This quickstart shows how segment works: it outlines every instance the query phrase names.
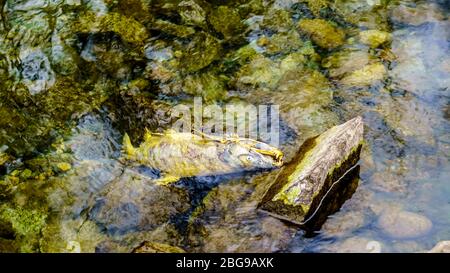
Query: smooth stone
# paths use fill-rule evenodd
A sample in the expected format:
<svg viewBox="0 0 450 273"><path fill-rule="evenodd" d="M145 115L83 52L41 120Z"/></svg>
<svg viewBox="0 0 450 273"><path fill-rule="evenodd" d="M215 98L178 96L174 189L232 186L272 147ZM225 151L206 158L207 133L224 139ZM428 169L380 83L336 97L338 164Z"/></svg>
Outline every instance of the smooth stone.
<svg viewBox="0 0 450 273"><path fill-rule="evenodd" d="M424 23L430 22L434 22L439 21L445 19L445 15L442 13L437 5L433 3L423 3L414 8L415 7L409 7L405 5L401 5L391 10L391 18L394 22L412 25L417 26Z"/></svg>
<svg viewBox="0 0 450 273"><path fill-rule="evenodd" d="M345 236L349 234L353 231L363 226L365 222L365 217L363 212L359 211L354 212L352 211L344 214L340 213L330 216L326 223L324 225L322 229L324 235L330 236L341 237Z"/></svg>
<svg viewBox="0 0 450 273"><path fill-rule="evenodd" d="M359 33L359 37L361 42L365 44L370 46L372 48L376 48L383 44L384 44L392 40L392 35L388 32L377 30L367 30Z"/></svg>
<svg viewBox="0 0 450 273"><path fill-rule="evenodd" d="M392 173L387 170L386 170L382 172L377 172L373 174L370 180L371 180L371 186L376 190L382 191L383 192L398 193L402 194L406 193L407 189L407 185L405 181L401 179L402 178L398 175Z"/></svg>
<svg viewBox="0 0 450 273"><path fill-rule="evenodd" d="M429 253L450 253L450 241L440 241L442 242L438 242L432 249L427 252Z"/></svg>
<svg viewBox="0 0 450 273"><path fill-rule="evenodd" d="M326 252L341 253L382 253L384 246L378 241L372 240L368 238L360 237L351 237L342 242L328 246L322 250Z"/></svg>
<svg viewBox="0 0 450 273"><path fill-rule="evenodd" d="M392 210L385 210L381 215L378 220L378 225L383 231L387 235L394 238L401 239L407 239L420 237L425 235L429 233L432 228L432 222L426 217L422 215L398 209Z"/></svg>

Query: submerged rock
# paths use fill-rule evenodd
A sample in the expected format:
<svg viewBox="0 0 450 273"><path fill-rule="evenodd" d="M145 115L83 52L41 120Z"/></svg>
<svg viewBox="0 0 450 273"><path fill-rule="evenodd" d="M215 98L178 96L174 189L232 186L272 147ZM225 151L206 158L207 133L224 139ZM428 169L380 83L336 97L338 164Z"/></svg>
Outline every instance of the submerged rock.
<svg viewBox="0 0 450 273"><path fill-rule="evenodd" d="M329 22L323 19L304 19L299 21L298 28L299 26L300 31L310 36L313 41L318 45L323 48L331 50L335 48L344 44L345 34L342 30L336 27Z"/></svg>
<svg viewBox="0 0 450 273"><path fill-rule="evenodd" d="M353 72L344 78L339 82L343 85L347 87L363 87L372 85L378 82L383 80L387 75L387 71L385 67L382 63L376 63L367 65L360 69Z"/></svg>
<svg viewBox="0 0 450 273"><path fill-rule="evenodd" d="M155 20L153 24L151 25L151 29L153 29L158 30L167 34L175 36L175 37L186 38L194 34L196 30L192 27L182 25L178 25L171 22L159 19Z"/></svg>
<svg viewBox="0 0 450 273"><path fill-rule="evenodd" d="M2 149L6 150L9 147L5 146L2 146L4 147L0 147L0 167L1 167L6 163L11 160L11 156L6 153L3 152Z"/></svg>
<svg viewBox="0 0 450 273"><path fill-rule="evenodd" d="M184 69L188 72L195 72L204 68L210 64L219 57L222 47L218 40L214 37L206 33L202 32L197 34L187 46L186 50L183 54L180 61Z"/></svg>
<svg viewBox="0 0 450 273"><path fill-rule="evenodd" d="M225 97L227 93L224 82L220 77L210 72L200 74L190 75L184 79L184 83L183 85L185 93L197 96L201 96L206 102L217 101L221 100Z"/></svg>
<svg viewBox="0 0 450 273"><path fill-rule="evenodd" d="M418 142L433 146L437 144L434 136L433 128L439 127L441 122L440 109L434 106L423 104L416 96L412 96L410 93L406 93L402 99L388 97L380 101L379 105L375 109L380 112L388 126L389 126L400 136L405 139L414 139Z"/></svg>
<svg viewBox="0 0 450 273"><path fill-rule="evenodd" d="M320 15L321 11L329 6L329 4L327 0L303 0L300 2L306 2L308 6L308 7L315 17L320 17Z"/></svg>
<svg viewBox="0 0 450 273"><path fill-rule="evenodd" d="M223 35L225 39L230 39L234 37L232 36L238 35L245 29L245 25L244 25L240 16L237 10L226 6L220 6L213 9L209 15L208 20L214 28L215 30L219 32Z"/></svg>
<svg viewBox="0 0 450 273"><path fill-rule="evenodd" d="M35 95L52 87L55 83L55 74L51 67L48 57L39 49L32 50L25 50L20 52L20 57L22 64L21 68L22 72L23 83L27 86L29 91L31 95Z"/></svg>
<svg viewBox="0 0 450 273"><path fill-rule="evenodd" d="M313 217L316 211L322 204L322 200L330 189L347 174L358 161L363 139L363 123L361 117L357 117L341 125L332 128L320 135L310 139L305 142L300 149L296 158L289 163L280 173L278 177L266 194L259 206L261 210L269 213L274 216L302 225L308 222L310 217Z"/></svg>
<svg viewBox="0 0 450 273"><path fill-rule="evenodd" d="M141 174L127 168L122 175L117 179L109 184L107 188L96 198L95 203L88 216L101 227L103 227L110 234L123 234L134 231L139 231L152 230L168 221L170 217L187 210L190 205L187 195L183 191L172 188L156 185L152 179L146 175Z"/></svg>
<svg viewBox="0 0 450 273"><path fill-rule="evenodd" d="M330 217L324 225L322 229L323 234L327 236L342 237L346 236L352 232L364 226L365 222L365 215L360 211L351 211L344 214L340 212Z"/></svg>
<svg viewBox="0 0 450 273"><path fill-rule="evenodd" d="M17 206L14 207L4 204L0 208L0 225L2 225L2 233L10 234L10 237L16 238L16 242L21 240L20 252L35 252L38 244L40 233L45 224L45 222L47 215L44 211ZM9 231L5 231L4 227L9 225Z"/></svg>
<svg viewBox="0 0 450 273"><path fill-rule="evenodd" d="M206 13L204 9L194 0L183 0L185 1L181 1L178 5L180 15L185 25L190 25L204 27L206 26Z"/></svg>
<svg viewBox="0 0 450 273"><path fill-rule="evenodd" d="M379 46L389 42L393 39L390 33L388 32L377 30L367 30L359 33L359 38L362 43L367 45L371 47L371 48L375 48L379 47Z"/></svg>
<svg viewBox="0 0 450 273"><path fill-rule="evenodd" d="M350 0L334 0L332 4L333 11L345 18L346 21L356 25L360 27L369 28L377 28L385 30L389 29L390 25L388 16L386 10L386 2L379 0L370 1Z"/></svg>
<svg viewBox="0 0 450 273"><path fill-rule="evenodd" d="M186 252L182 249L178 247L165 244L152 242L148 242L146 241L132 251L134 253L184 253Z"/></svg>
<svg viewBox="0 0 450 273"><path fill-rule="evenodd" d="M395 22L400 23L407 24L415 26L428 22L434 22L439 21L445 19L445 15L441 12L437 4L433 3L421 3L414 7L410 7L406 5L399 5L391 10L390 15L391 19Z"/></svg>
<svg viewBox="0 0 450 273"><path fill-rule="evenodd" d="M253 184L259 186L270 183L274 177L272 173L267 173L256 177L253 183L247 183L242 180L228 182L219 184L216 188L212 189L203 199L201 203L190 216L188 229L189 233L188 237L190 244L195 252L275 252L285 249L297 230L296 228L286 225L281 221L269 216L259 215L256 210L257 203L255 199L260 199L259 189L253 192Z"/></svg>
<svg viewBox="0 0 450 273"><path fill-rule="evenodd" d="M281 53L286 54L298 50L302 47L303 43L297 31L291 30L293 31L278 33L274 35L269 38L265 36L261 37L258 41L258 45L264 47L268 54L279 54Z"/></svg>
<svg viewBox="0 0 450 273"><path fill-rule="evenodd" d="M294 25L290 15L288 11L283 9L270 9L268 13L264 16L262 23L262 26L267 29L274 31L281 32L286 32L290 30Z"/></svg>
<svg viewBox="0 0 450 273"><path fill-rule="evenodd" d="M450 76L447 65L449 47L448 42L450 38L450 20L437 23L424 25L414 28L414 32L409 28L401 29L393 32L392 51L397 57L395 66L389 71L389 75L392 79L392 86L397 89L402 89L415 94L422 98L430 100L443 90L450 86Z"/></svg>
<svg viewBox="0 0 450 273"><path fill-rule="evenodd" d="M80 32L114 32L121 36L123 40L130 43L137 44L142 44L145 39L149 37L149 34L145 27L139 22L132 18L123 15L119 13L108 13L102 16L98 17L94 14L88 12L80 16L78 24L74 24L75 31Z"/></svg>
<svg viewBox="0 0 450 273"><path fill-rule="evenodd" d="M370 61L374 59L367 51L353 50L343 50L337 52L330 55L326 58L322 60L322 67L327 68L330 76L334 78L343 76L350 73L363 68L364 66L368 65Z"/></svg>
<svg viewBox="0 0 450 273"><path fill-rule="evenodd" d="M406 192L407 188L407 183L402 179L401 175L393 173L390 169L377 172L371 176L371 185L374 189L379 190L384 192L397 193L402 194Z"/></svg>
<svg viewBox="0 0 450 273"><path fill-rule="evenodd" d="M249 85L255 86L258 85L263 86L274 87L280 77L281 72L278 66L275 62L270 59L260 55L259 55L246 65L244 65L238 73L237 77L238 84Z"/></svg>
<svg viewBox="0 0 450 273"><path fill-rule="evenodd" d="M426 217L422 215L394 208L390 210L385 210L379 218L378 221L378 226L382 229L384 233L394 238L401 239L408 239L420 237L425 235L429 233L432 227L432 222Z"/></svg>
<svg viewBox="0 0 450 273"><path fill-rule="evenodd" d="M368 238L362 237L351 237L341 242L335 243L337 244L332 244L323 248L324 249L320 248L320 251L330 252L337 253L379 253L383 251L384 247L382 243L378 241L372 240Z"/></svg>
<svg viewBox="0 0 450 273"><path fill-rule="evenodd" d="M430 253L450 253L450 241L442 241L438 243L430 250L426 252Z"/></svg>

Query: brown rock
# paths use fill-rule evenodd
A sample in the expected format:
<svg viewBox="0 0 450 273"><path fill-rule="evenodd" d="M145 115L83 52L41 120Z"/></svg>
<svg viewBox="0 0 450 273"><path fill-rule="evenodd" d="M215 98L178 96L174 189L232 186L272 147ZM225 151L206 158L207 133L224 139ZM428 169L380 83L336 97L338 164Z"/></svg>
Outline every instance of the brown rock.
<svg viewBox="0 0 450 273"><path fill-rule="evenodd" d="M425 235L429 233L432 227L432 222L426 217L419 214L414 213L397 209L392 210L385 210L379 218L378 221L378 225L385 233L391 237L399 239L404 239L420 237Z"/></svg>

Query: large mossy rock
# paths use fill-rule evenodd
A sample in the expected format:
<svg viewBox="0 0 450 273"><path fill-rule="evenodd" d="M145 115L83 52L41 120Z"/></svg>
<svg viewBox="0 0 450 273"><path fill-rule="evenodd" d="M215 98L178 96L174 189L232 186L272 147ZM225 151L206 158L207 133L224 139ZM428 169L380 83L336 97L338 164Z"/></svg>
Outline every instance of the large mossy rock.
<svg viewBox="0 0 450 273"><path fill-rule="evenodd" d="M295 158L281 170L274 183L267 191L259 206L260 210L267 212L275 217L290 221L297 224L303 225L310 220L321 206L327 207L329 205L323 203L328 194L337 182L348 180L347 174L353 173L354 167L358 162L363 139L363 122L361 117L357 117L345 123L332 128L320 135L309 139L303 144Z"/></svg>
<svg viewBox="0 0 450 273"><path fill-rule="evenodd" d="M323 19L304 19L299 22L298 26L301 32L310 36L313 41L319 46L325 49L331 50L344 44L345 38L345 32L341 29L336 27L329 22Z"/></svg>

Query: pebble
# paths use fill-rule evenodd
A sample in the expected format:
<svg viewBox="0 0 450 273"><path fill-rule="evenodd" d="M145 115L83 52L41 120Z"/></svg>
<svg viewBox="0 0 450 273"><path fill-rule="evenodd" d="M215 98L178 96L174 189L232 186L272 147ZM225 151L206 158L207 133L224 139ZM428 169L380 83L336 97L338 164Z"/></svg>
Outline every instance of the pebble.
<svg viewBox="0 0 450 273"><path fill-rule="evenodd" d="M339 237L344 236L359 228L363 226L365 222L365 217L363 212L357 211L355 212L349 212L345 214L338 213L330 217L324 225L322 229L325 235L331 236L335 236Z"/></svg>
<svg viewBox="0 0 450 273"><path fill-rule="evenodd" d="M407 189L407 185L405 181L404 181L398 176L389 172L390 171L386 171L382 172L378 172L372 175L371 180L371 185L374 189L385 192L398 193L406 193Z"/></svg>
<svg viewBox="0 0 450 273"><path fill-rule="evenodd" d="M427 252L429 253L450 253L450 241L440 241L442 242L438 242L432 249Z"/></svg>
<svg viewBox="0 0 450 273"><path fill-rule="evenodd" d="M62 163L59 163L56 165L58 168L59 169L64 172L65 172L71 169L71 164L64 162L60 162Z"/></svg>
<svg viewBox="0 0 450 273"><path fill-rule="evenodd" d="M328 246L325 250L326 252L343 253L381 253L383 250L383 244L378 241L372 240L368 238L360 237L351 237L340 243Z"/></svg>
<svg viewBox="0 0 450 273"><path fill-rule="evenodd" d="M408 239L420 237L425 235L430 232L432 226L432 222L426 217L422 215L398 209L392 210L385 210L381 215L378 220L378 225L383 231L387 235L393 238L400 239Z"/></svg>

